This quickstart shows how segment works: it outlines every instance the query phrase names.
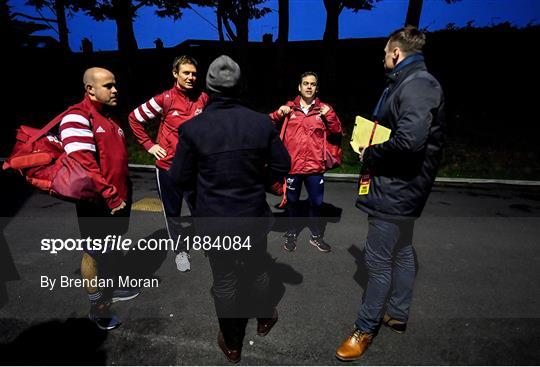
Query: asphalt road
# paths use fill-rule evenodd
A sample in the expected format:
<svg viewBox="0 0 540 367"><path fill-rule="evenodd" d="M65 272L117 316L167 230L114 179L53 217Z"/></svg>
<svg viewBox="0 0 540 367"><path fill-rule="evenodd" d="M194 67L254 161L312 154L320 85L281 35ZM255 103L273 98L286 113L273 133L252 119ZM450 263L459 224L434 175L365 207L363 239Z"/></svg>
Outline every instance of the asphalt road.
<svg viewBox="0 0 540 367"><path fill-rule="evenodd" d="M399 335L382 328L362 360L349 364L370 365L539 365L540 361L540 194L539 188L436 186L423 215L416 223L414 241L419 267L407 334ZM41 276L57 277L64 275L77 278L80 256L78 251L66 251L53 255L40 250L40 239L78 237L74 205L42 194L30 192L10 176L2 184L2 214L0 252L0 364L228 365L216 342L217 322L210 292L212 271L202 251L192 251L192 272L180 273L176 269L172 252L150 251L133 257L132 268L159 280L159 288L144 288L139 297L131 301L113 304L114 309L123 322L121 327L110 332L100 332L86 317L88 303L84 291L78 288L48 289L40 287ZM284 227L283 219L279 219L269 237L269 252L275 260L273 270L273 297L278 303L280 321L265 338L257 337L255 321L249 323L240 365L328 365L343 364L334 358L335 349L351 330L367 278L362 256L367 227L366 217L354 207L355 183L326 182L326 239L334 249L325 255L308 244L308 230L301 232L296 253L286 253L280 249ZM162 213L133 211L128 236L134 239L166 236ZM134 201L157 197L153 174L142 171L133 171ZM277 197L268 197L271 203L277 203Z"/></svg>

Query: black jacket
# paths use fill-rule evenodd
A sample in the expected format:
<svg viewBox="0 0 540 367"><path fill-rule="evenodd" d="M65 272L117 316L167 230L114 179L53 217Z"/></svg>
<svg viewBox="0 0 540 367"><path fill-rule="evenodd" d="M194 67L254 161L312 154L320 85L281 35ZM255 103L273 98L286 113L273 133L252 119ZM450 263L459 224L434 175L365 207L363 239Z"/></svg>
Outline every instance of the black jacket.
<svg viewBox="0 0 540 367"><path fill-rule="evenodd" d="M441 158L443 138L444 116L443 112L444 102L443 92L439 83L427 70L422 59L411 63L388 75L388 94L378 114L381 124L393 130L391 136L387 142L369 147L365 149L363 161L363 170L369 172L372 176L368 195L358 195L356 205L368 214L381 217L416 217L420 216L432 187Z"/></svg>
<svg viewBox="0 0 540 367"><path fill-rule="evenodd" d="M176 184L185 189L196 189L195 217L262 217L270 215L271 211L266 201L265 182L269 173L274 177L284 177L290 169L290 158L274 127L268 116L251 110L241 105L237 100L216 95L211 97L203 113L183 124L179 129L179 140L172 166L169 171Z"/></svg>

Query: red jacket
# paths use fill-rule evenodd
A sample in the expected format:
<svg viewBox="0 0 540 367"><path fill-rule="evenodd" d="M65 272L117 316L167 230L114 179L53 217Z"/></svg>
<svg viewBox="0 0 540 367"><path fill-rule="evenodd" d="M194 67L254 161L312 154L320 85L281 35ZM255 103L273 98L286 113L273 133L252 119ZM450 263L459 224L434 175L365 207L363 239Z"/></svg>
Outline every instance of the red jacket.
<svg viewBox="0 0 540 367"><path fill-rule="evenodd" d="M320 116L320 110L323 104L317 97L306 115L300 107L300 97L297 97L294 101L290 101L285 104L291 108L291 112L286 116L280 118L277 110L269 115L274 123L278 123L283 120L285 128L284 136L282 138L287 149L291 157L291 169L289 174L302 174L321 173L325 172L324 153L326 134L340 134L342 130L340 121L332 106L325 116Z"/></svg>
<svg viewBox="0 0 540 367"><path fill-rule="evenodd" d="M110 209L115 208L128 199L128 156L125 144L124 132L114 120L102 113L102 105L91 101L86 95L82 102L69 108L60 123L59 130L61 140L65 151L87 169L99 192Z"/></svg>
<svg viewBox="0 0 540 367"><path fill-rule="evenodd" d="M178 129L183 123L202 112L208 101L208 97L206 93L200 92L192 94L188 94L183 91L175 84L173 88L162 93L152 98L131 112L129 116L129 121L131 128L139 143L147 150L155 144L159 144L167 153L166 157L156 161L156 166L162 169L168 170L172 163L178 141ZM142 124L150 121L159 118L161 122L158 131L157 138L157 142L155 143L150 138ZM164 110L166 115L162 118Z"/></svg>

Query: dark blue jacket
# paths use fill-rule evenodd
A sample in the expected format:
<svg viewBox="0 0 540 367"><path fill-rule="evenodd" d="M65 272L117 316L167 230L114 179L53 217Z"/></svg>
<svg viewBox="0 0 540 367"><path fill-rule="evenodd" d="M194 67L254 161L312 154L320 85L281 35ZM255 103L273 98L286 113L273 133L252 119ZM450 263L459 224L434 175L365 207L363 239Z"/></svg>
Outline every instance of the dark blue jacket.
<svg viewBox="0 0 540 367"><path fill-rule="evenodd" d="M285 176L290 168L290 158L274 127L268 116L251 110L243 106L235 99L215 95L211 97L205 111L179 127L179 140L172 166L169 172L177 184L184 189L196 189L196 202L194 216L199 217L262 217L272 214L266 201L265 183L269 174L275 177Z"/></svg>
<svg viewBox="0 0 540 367"><path fill-rule="evenodd" d="M391 137L387 142L369 147L365 149L363 161L363 170L367 170L373 175L368 195L358 195L356 205L368 214L381 217L416 217L420 216L432 187L440 161L442 152L444 117L444 95L439 83L427 70L422 58L417 58L412 62L407 62L404 67L398 67L388 75L388 92L377 114L380 124L392 129Z"/></svg>

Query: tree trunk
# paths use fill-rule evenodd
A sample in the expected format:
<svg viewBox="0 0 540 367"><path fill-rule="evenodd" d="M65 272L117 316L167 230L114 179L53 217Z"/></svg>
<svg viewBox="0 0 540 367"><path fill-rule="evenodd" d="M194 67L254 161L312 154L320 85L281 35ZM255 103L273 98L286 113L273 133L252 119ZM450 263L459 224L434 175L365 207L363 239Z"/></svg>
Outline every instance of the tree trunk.
<svg viewBox="0 0 540 367"><path fill-rule="evenodd" d="M217 24L219 39L219 41L223 42L224 40L223 26L223 22L222 9L219 3L218 3L216 11Z"/></svg>
<svg viewBox="0 0 540 367"><path fill-rule="evenodd" d="M421 11L422 13L423 0L409 0L406 18L405 22L405 26L410 25L412 25L418 28L420 23Z"/></svg>
<svg viewBox="0 0 540 367"><path fill-rule="evenodd" d="M232 1L228 0L218 0L217 3L219 13L220 11L222 23L225 29L228 38L235 42L238 40L238 11L233 5ZM236 31L231 28L231 22L235 25Z"/></svg>
<svg viewBox="0 0 540 367"><path fill-rule="evenodd" d="M289 0L279 0L279 23L278 38L278 42L283 44L288 42L289 28Z"/></svg>
<svg viewBox="0 0 540 367"><path fill-rule="evenodd" d="M114 17L117 27L117 34L118 48L121 53L125 55L129 55L135 52L138 48L137 42L135 36L133 26L133 19L131 5L131 0L113 0L114 13Z"/></svg>
<svg viewBox="0 0 540 367"><path fill-rule="evenodd" d="M10 27L11 23L10 10L6 0L0 0L0 35L1 39L5 41L8 45L12 45L14 42L12 35L12 27Z"/></svg>
<svg viewBox="0 0 540 367"><path fill-rule="evenodd" d="M69 33L67 25L67 21L65 11L65 0L56 0L54 4L57 21L58 27L59 38L60 44L63 49L67 51L71 51L69 44Z"/></svg>
<svg viewBox="0 0 540 367"><path fill-rule="evenodd" d="M115 20L117 28L117 38L119 54L119 65L120 69L117 76L118 80L122 80L123 89L130 92L125 94L124 100L127 105L134 105L132 99L140 93L141 84L136 82L137 68L137 52L138 47L133 28L134 9L132 7L132 0L112 0L113 9L113 19Z"/></svg>
<svg viewBox="0 0 540 367"><path fill-rule="evenodd" d="M237 40L243 43L247 43L249 39L249 5L248 0L240 0L240 6L238 10L238 22L235 24L237 32Z"/></svg>
<svg viewBox="0 0 540 367"><path fill-rule="evenodd" d="M229 20L225 15L222 19L225 29L230 40L235 41L237 40L237 36L234 32L229 22Z"/></svg>
<svg viewBox="0 0 540 367"><path fill-rule="evenodd" d="M328 41L337 41L339 38L339 17L340 13L341 1L333 0L324 0L324 4L326 9L327 16L325 30L323 40Z"/></svg>

